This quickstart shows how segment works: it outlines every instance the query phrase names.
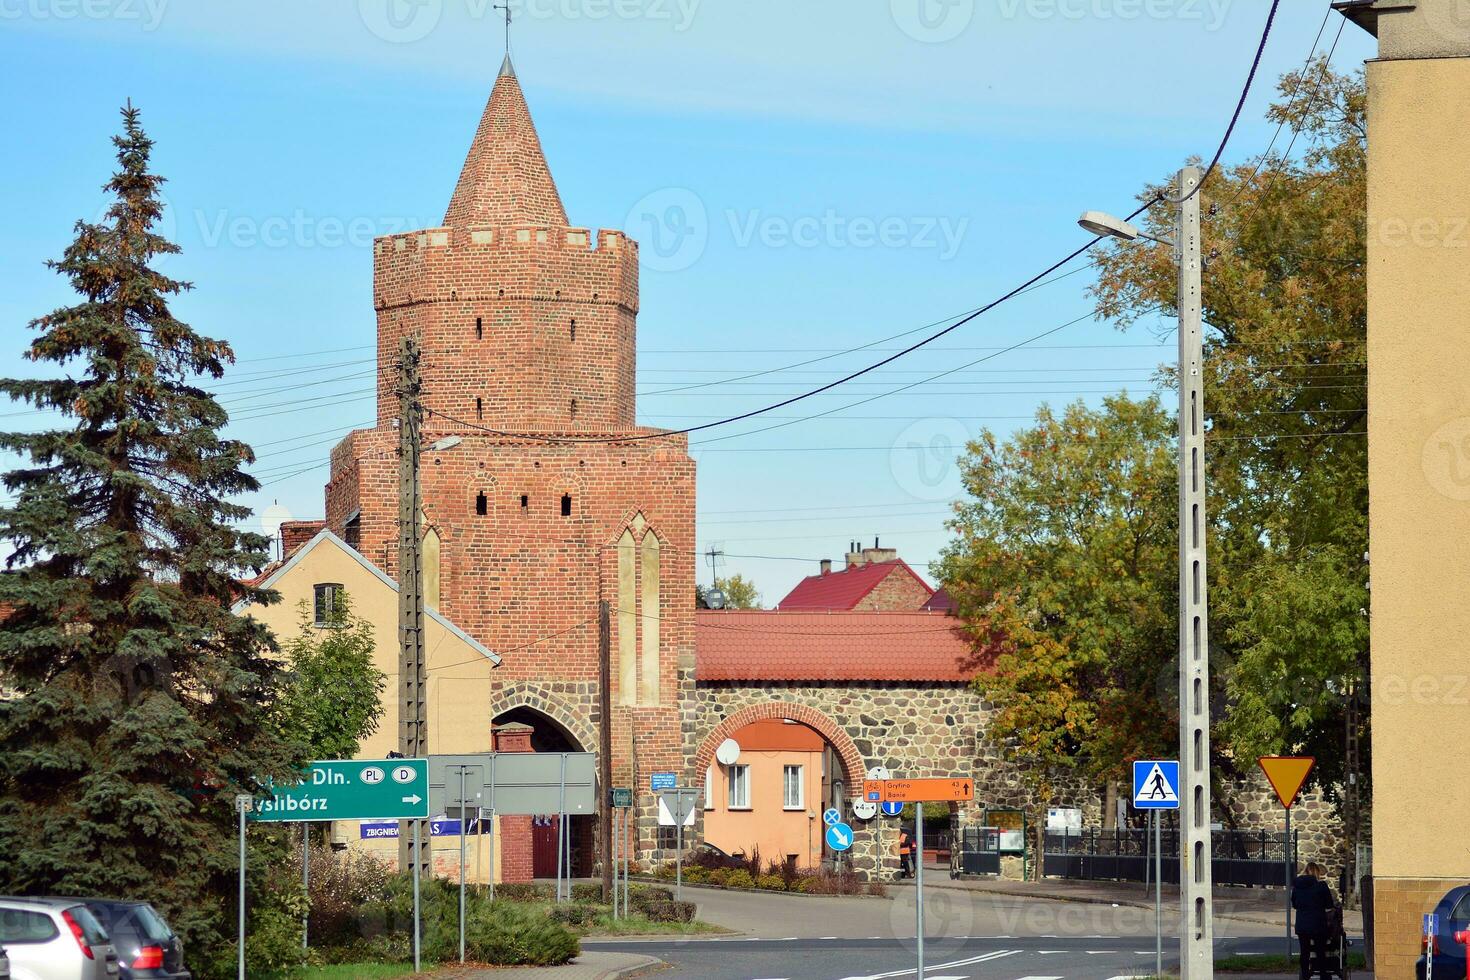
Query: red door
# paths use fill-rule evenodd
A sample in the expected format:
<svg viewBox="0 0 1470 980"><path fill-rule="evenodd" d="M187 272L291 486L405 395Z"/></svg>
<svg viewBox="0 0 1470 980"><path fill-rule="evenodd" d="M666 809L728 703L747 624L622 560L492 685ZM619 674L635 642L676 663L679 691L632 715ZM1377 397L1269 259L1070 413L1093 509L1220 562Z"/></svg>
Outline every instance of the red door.
<svg viewBox="0 0 1470 980"><path fill-rule="evenodd" d="M532 845L533 875L537 878L555 878L557 874L556 862L557 858L557 840L558 816L534 816L532 830Z"/></svg>

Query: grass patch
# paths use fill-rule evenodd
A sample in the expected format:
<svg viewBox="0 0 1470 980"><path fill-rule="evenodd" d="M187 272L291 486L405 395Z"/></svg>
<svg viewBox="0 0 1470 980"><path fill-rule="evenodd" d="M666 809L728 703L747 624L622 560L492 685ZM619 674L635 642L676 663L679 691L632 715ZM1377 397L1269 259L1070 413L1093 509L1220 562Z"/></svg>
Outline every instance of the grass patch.
<svg viewBox="0 0 1470 980"><path fill-rule="evenodd" d="M725 934L732 931L710 923L696 920L688 923L655 921L641 915L636 915L615 919L609 915L600 916L584 927L573 930L580 936L587 937L669 935Z"/></svg>
<svg viewBox="0 0 1470 980"><path fill-rule="evenodd" d="M1298 973L1298 957L1279 954L1265 955L1238 955L1220 958L1215 961L1215 971L1219 973L1272 973L1293 974ZM1366 969L1366 961L1362 952L1349 950L1347 955L1349 967L1354 970Z"/></svg>
<svg viewBox="0 0 1470 980"><path fill-rule="evenodd" d="M354 963L352 964L336 964L304 967L297 971L287 974L269 975L268 980L321 980L384 980L388 978L415 976L412 964L368 963ZM424 964L426 970L434 969L434 964Z"/></svg>

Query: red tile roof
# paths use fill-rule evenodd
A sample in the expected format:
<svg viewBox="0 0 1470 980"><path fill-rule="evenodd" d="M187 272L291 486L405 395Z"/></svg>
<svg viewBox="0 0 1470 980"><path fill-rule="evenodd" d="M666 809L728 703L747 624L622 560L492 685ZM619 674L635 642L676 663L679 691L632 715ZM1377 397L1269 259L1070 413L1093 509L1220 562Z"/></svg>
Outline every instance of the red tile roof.
<svg viewBox="0 0 1470 980"><path fill-rule="evenodd" d="M850 610L890 574L906 574L913 577L928 591L933 591L901 558L888 561L859 565L841 571L807 576L777 605L780 610Z"/></svg>
<svg viewBox="0 0 1470 980"><path fill-rule="evenodd" d="M729 611L696 610L696 680L701 681L874 681L967 682L983 665L956 619L936 612L872 611L795 612L767 610Z"/></svg>

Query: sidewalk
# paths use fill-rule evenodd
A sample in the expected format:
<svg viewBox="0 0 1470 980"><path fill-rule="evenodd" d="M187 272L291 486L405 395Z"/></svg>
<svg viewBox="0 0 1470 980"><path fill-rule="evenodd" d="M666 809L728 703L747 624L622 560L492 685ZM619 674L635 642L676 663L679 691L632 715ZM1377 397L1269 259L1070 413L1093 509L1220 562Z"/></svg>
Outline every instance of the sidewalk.
<svg viewBox="0 0 1470 980"><path fill-rule="evenodd" d="M1047 879L1038 882L991 878L950 879L947 867L925 866L925 888L956 889L1013 898L1034 898L1070 902L1124 906L1152 909L1154 905L1154 890L1137 883ZM1271 925L1284 923L1286 896L1280 891L1240 888L1215 888L1214 893L1215 917ZM1178 887L1166 884L1163 889L1164 914L1178 916ZM1344 912L1344 926L1351 935L1362 935L1362 917L1360 909L1349 909ZM913 884L909 879L889 886L900 887Z"/></svg>
<svg viewBox="0 0 1470 980"><path fill-rule="evenodd" d="M494 968L452 967L433 973L434 980L613 980L663 963L654 957L638 954L590 951L583 951L572 963L557 967L524 967Z"/></svg>

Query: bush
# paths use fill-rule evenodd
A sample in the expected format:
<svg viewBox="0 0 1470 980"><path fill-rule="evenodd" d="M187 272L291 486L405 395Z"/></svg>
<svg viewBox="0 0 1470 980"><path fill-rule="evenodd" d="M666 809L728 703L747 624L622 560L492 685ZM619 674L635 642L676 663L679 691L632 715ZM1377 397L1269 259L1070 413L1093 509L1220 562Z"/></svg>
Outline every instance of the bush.
<svg viewBox="0 0 1470 980"><path fill-rule="evenodd" d="M466 953L471 960L497 965L554 965L567 962L579 952L578 940L565 926L551 919L541 908L504 899L490 900L486 887L475 885L466 890ZM432 877L421 883L421 901L424 957L445 962L458 956L458 885ZM400 933L412 930L412 876L399 874L390 879L381 899L363 904L359 919L366 935L373 930Z"/></svg>
<svg viewBox="0 0 1470 980"><path fill-rule="evenodd" d="M717 868L709 872L706 879L709 884L720 887L725 887L732 872L726 868Z"/></svg>
<svg viewBox="0 0 1470 980"><path fill-rule="evenodd" d="M807 894L834 895L850 895L873 894L869 889L869 884L850 871L845 871L835 873L825 869L803 872L796 880L791 890Z"/></svg>
<svg viewBox="0 0 1470 980"><path fill-rule="evenodd" d="M724 885L729 888L748 889L754 887L754 879L749 871L741 868L729 872L725 879Z"/></svg>
<svg viewBox="0 0 1470 980"><path fill-rule="evenodd" d="M800 874L794 854L779 861L772 859L768 864L767 874L780 876L783 880L785 889L794 890L794 884L800 876Z"/></svg>
<svg viewBox="0 0 1470 980"><path fill-rule="evenodd" d="M629 899L633 911L652 919L649 909L661 904L674 901L672 890L658 886L642 885L630 887Z"/></svg>
<svg viewBox="0 0 1470 980"><path fill-rule="evenodd" d="M645 907L639 908L635 906L635 910L654 922L688 923L694 920L697 907L695 903L669 900L648 902Z"/></svg>
<svg viewBox="0 0 1470 980"><path fill-rule="evenodd" d="M496 885L496 898L511 901L527 902L542 901L551 901L554 897L554 891L552 886L548 884L520 883L507 883Z"/></svg>
<svg viewBox="0 0 1470 980"><path fill-rule="evenodd" d="M576 902L601 904L603 899L602 883L573 883L571 889L571 901Z"/></svg>
<svg viewBox="0 0 1470 980"><path fill-rule="evenodd" d="M763 874L758 877L755 882L756 887L764 890L783 891L787 890L787 884L784 878L778 874Z"/></svg>
<svg viewBox="0 0 1470 980"><path fill-rule="evenodd" d="M323 964L340 964L373 962L398 963L412 961L412 936L408 931L382 934L369 938L359 937L345 943L336 945L314 946L311 951L313 959Z"/></svg>
<svg viewBox="0 0 1470 980"><path fill-rule="evenodd" d="M350 943L363 936L358 927L358 913L363 904L380 897L393 871L375 857L350 851L338 852L326 847L313 847L309 853L309 895L310 899L309 934L313 946L336 946Z"/></svg>
<svg viewBox="0 0 1470 980"><path fill-rule="evenodd" d="M599 918L610 913L610 907L596 904L564 904L554 906L549 910L548 915L553 921L574 927L585 927L595 924Z"/></svg>
<svg viewBox="0 0 1470 980"><path fill-rule="evenodd" d="M694 865L683 870L683 878L685 882L696 884L708 881L709 869L699 865Z"/></svg>

